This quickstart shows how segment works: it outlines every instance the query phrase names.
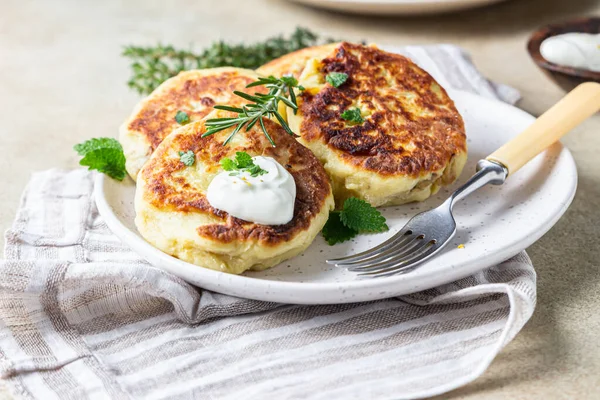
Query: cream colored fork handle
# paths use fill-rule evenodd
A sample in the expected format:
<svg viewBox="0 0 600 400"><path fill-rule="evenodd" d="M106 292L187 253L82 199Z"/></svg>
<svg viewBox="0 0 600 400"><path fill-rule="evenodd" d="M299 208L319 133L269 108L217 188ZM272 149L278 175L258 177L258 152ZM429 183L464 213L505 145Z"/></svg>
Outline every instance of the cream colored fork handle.
<svg viewBox="0 0 600 400"><path fill-rule="evenodd" d="M588 82L578 86L542 115L527 129L487 157L488 160L498 162L507 167L510 175L515 172L538 154L558 140L571 130L600 109L600 83Z"/></svg>

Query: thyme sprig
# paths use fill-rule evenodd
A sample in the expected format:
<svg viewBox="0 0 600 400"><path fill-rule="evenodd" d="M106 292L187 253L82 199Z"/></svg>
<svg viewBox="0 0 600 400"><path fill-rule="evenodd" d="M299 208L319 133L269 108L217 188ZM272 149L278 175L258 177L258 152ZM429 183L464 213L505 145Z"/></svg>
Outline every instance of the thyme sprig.
<svg viewBox="0 0 600 400"><path fill-rule="evenodd" d="M132 61L131 65L132 75L127 85L141 94L149 94L165 80L176 75L181 71L226 66L254 69L274 59L286 54L303 48L325 43L330 43L336 41L330 38L322 40L315 34L307 29L299 27L288 37L280 36L272 37L262 42L249 45L239 44L231 44L220 41L215 42L207 48L197 53L190 50L181 50L169 45L159 45L146 47L138 46L126 46L122 54Z"/></svg>
<svg viewBox="0 0 600 400"><path fill-rule="evenodd" d="M226 105L218 105L214 106L215 109L228 111L238 113L237 117L232 117L212 118L205 121L205 125L208 127L206 132L201 136L205 137L229 128L235 127L223 143L224 145L228 144L235 135L243 128L248 131L258 122L263 132L273 147L275 143L265 127L263 120L264 117L269 118L275 117L288 134L294 135L294 133L278 110L279 102L282 102L293 110L295 114L298 107L294 89L305 90L302 86L298 85L298 81L293 76L286 76L279 78L271 76L267 78L260 78L256 81L248 85L247 88L259 86L264 86L270 90L267 94L257 93L253 95L238 91L232 92L236 95L250 102L240 107L234 107Z"/></svg>

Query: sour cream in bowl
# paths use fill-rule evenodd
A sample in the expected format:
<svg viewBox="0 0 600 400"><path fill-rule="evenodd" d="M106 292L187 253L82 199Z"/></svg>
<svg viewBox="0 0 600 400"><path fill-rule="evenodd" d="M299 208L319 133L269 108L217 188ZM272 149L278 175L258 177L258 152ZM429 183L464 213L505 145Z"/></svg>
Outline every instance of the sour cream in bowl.
<svg viewBox="0 0 600 400"><path fill-rule="evenodd" d="M566 91L570 91L583 82L600 82L600 17L587 17L568 20L547 25L533 32L528 40L527 47L528 52L534 62L549 78Z"/></svg>
<svg viewBox="0 0 600 400"><path fill-rule="evenodd" d="M576 32L571 32L546 38L540 45L540 54L548 61L560 65L597 72L600 72L600 34L595 34Z"/></svg>

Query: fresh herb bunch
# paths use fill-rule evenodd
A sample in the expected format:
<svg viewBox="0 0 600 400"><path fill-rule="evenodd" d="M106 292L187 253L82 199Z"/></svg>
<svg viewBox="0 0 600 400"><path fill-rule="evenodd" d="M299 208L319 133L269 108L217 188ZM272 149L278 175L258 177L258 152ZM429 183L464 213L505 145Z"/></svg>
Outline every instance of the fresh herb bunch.
<svg viewBox="0 0 600 400"><path fill-rule="evenodd" d="M126 175L125 162L125 158L121 144L116 139L110 138L93 138L82 143L75 145L74 149L79 155L83 157L80 161L80 165L87 166L89 170L97 170L102 173L104 173L117 180L122 181Z"/></svg>
<svg viewBox="0 0 600 400"><path fill-rule="evenodd" d="M258 121L263 132L273 147L275 144L264 125L263 118L270 118L274 116L289 135L295 135L283 117L278 110L278 106L280 101L292 109L295 113L298 107L294 89L305 90L302 86L298 85L298 81L293 76L286 76L279 78L271 76L267 78L260 78L256 81L248 85L247 88L259 86L266 86L270 91L266 94L256 93L253 95L238 91L232 92L237 96L241 97L250 102L242 107L235 107L224 105L218 105L214 106L215 109L228 111L238 113L237 117L212 118L205 121L205 125L208 127L206 132L201 136L205 137L231 127L235 127L223 143L225 146L242 128L246 127L246 131L250 130Z"/></svg>
<svg viewBox="0 0 600 400"><path fill-rule="evenodd" d="M385 231L389 229L385 219L378 210L366 201L353 197L345 200L342 211L331 211L328 220L323 228L322 233L326 241L331 245L349 240L361 233L375 233Z"/></svg>
<svg viewBox="0 0 600 400"><path fill-rule="evenodd" d="M297 27L295 31L287 38L280 35L268 39L262 42L249 45L239 44L229 44L222 41L215 42L210 46L198 53L188 50L179 50L170 45L160 45L147 47L131 46L126 46L122 55L131 60L132 75L127 85L141 94L149 94L164 81L184 70L231 66L243 68L254 69L276 58L300 49L320 44L335 42L330 37L321 41L316 34L305 28Z"/></svg>
<svg viewBox="0 0 600 400"><path fill-rule="evenodd" d="M247 172L253 177L255 177L269 173L258 165L257 165L249 154L245 152L236 152L236 155L234 159L226 158L221 159L220 163L222 167L225 171L230 171L230 176L235 176L242 172Z"/></svg>

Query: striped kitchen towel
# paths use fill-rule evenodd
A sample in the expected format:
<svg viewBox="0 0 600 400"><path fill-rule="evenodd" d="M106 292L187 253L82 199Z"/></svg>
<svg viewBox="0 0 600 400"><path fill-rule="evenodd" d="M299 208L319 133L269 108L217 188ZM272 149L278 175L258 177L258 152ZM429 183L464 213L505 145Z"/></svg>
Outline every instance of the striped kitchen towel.
<svg viewBox="0 0 600 400"><path fill-rule="evenodd" d="M535 306L535 272L525 252L465 279L412 295L365 303L313 306L286 305L236 298L203 290L148 264L111 234L98 213L92 198L93 174L84 170L66 171L52 170L34 174L25 192L13 227L6 234L5 261L0 262L0 374L17 398L56 399L345 399L419 399L452 390L477 378L530 318ZM402 48L448 87L456 87L512 102L519 97L513 89L492 84L479 75L462 51L452 45Z"/></svg>

